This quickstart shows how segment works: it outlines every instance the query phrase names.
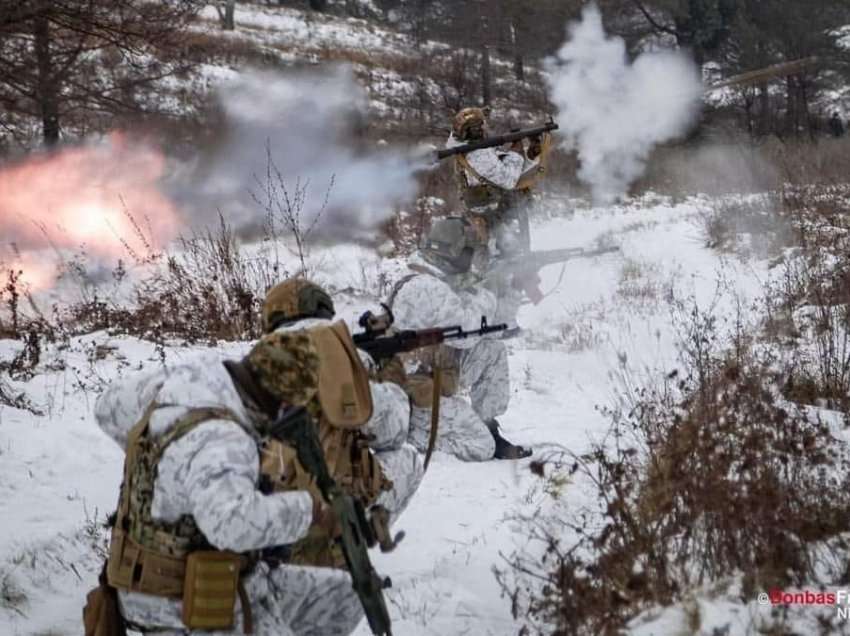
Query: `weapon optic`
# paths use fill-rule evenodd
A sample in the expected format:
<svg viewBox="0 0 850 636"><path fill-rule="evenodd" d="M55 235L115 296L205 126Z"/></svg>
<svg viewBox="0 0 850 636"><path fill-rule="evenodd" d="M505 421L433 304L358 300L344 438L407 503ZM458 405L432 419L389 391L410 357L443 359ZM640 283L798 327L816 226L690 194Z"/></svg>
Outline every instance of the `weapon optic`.
<svg viewBox="0 0 850 636"><path fill-rule="evenodd" d="M437 160L441 160L455 155L467 153L487 148L495 147L533 137L559 129L559 125L551 121L543 125L528 129L523 129L451 147L436 151L435 155Z"/></svg>

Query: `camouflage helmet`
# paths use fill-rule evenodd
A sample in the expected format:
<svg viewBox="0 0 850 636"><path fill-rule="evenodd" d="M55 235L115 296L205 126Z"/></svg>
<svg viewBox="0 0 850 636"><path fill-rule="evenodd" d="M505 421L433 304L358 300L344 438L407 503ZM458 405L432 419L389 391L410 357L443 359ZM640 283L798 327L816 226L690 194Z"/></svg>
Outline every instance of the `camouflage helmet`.
<svg viewBox="0 0 850 636"><path fill-rule="evenodd" d="M275 401L297 406L304 406L317 394L319 378L319 356L312 341L304 330L287 332L276 332L265 335L255 344L242 362L255 382Z"/></svg>
<svg viewBox="0 0 850 636"><path fill-rule="evenodd" d="M306 317L332 318L335 313L333 302L325 290L308 280L296 277L288 279L278 284L269 290L264 301L262 309L262 324L264 333L270 333L279 325Z"/></svg>
<svg viewBox="0 0 850 636"><path fill-rule="evenodd" d="M448 217L434 221L429 232L420 245L422 255L426 261L448 273L464 273L469 270L477 243L474 230L468 221L460 217Z"/></svg>
<svg viewBox="0 0 850 636"><path fill-rule="evenodd" d="M489 108L468 107L461 110L454 117L452 128L452 132L455 138L459 140L465 140L470 129L476 126L483 126L489 114Z"/></svg>

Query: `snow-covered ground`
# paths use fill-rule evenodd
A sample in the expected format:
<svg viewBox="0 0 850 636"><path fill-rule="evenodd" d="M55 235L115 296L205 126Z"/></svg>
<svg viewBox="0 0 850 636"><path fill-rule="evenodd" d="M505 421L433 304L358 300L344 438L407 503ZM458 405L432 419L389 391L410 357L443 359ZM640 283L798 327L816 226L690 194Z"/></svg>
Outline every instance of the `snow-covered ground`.
<svg viewBox="0 0 850 636"><path fill-rule="evenodd" d="M544 452L547 447L565 447L579 452L607 429L607 421L594 407L611 403L623 363L638 377L652 369L668 369L676 360L668 299L671 289L706 306L715 295L718 277L728 280L746 297L755 297L766 274L765 262L725 260L704 246L699 219L711 200L696 197L679 203L650 195L612 208L578 208L572 216L537 220L532 227L534 249L586 246L605 233L622 246L622 252L550 266L542 270L544 302L521 309L522 335L509 341L512 388L510 409L502 419L506 437ZM0 407L0 517L5 531L0 536L0 634L79 634L84 593L95 584L104 538L97 526L114 507L121 475L122 453L95 425L91 411L98 392L112 377L187 355L191 348L152 344L101 332L44 347L37 374L28 381L11 382L44 412L42 416ZM547 510L554 502L527 468L529 461L469 464L438 454L399 526L408 536L392 555L374 554L377 568L394 580L389 599L396 634L515 634L518 629L491 569L503 565L502 556L525 546L527 539L511 519L515 514ZM336 296L343 316L353 323L358 314L379 299L365 291L380 289L378 279L397 276L401 264L352 245L314 249L312 258L322 265L315 278L344 291ZM588 495L568 485L558 505L577 505ZM16 341L0 341L0 358L9 359L22 345ZM240 355L248 345L236 342L219 348L223 357ZM644 624L642 634L671 632L665 627L648 631ZM674 613L662 617L666 626L677 619ZM356 634L370 633L364 622Z"/></svg>

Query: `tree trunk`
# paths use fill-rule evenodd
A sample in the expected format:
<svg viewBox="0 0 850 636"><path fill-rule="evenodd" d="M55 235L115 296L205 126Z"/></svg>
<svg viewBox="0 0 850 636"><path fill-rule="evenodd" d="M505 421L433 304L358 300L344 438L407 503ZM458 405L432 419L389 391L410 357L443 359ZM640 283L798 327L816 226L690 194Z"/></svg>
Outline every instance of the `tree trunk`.
<svg viewBox="0 0 850 636"><path fill-rule="evenodd" d="M745 92L744 97L744 104L746 128L751 140L755 137L758 127L757 123L753 114L753 108L755 100L750 97Z"/></svg>
<svg viewBox="0 0 850 636"><path fill-rule="evenodd" d="M796 103L797 95L796 84L794 76L786 76L786 121L785 123L786 133L796 135L797 131L797 126Z"/></svg>
<svg viewBox="0 0 850 636"><path fill-rule="evenodd" d="M805 125L810 138L814 141L816 132L813 119L809 109L809 101L807 79L802 75L798 77L798 88L799 92L798 109L801 123Z"/></svg>
<svg viewBox="0 0 850 636"><path fill-rule="evenodd" d="M770 105L768 87L766 83L758 85L758 116L757 135L764 136L770 133L772 125L770 114Z"/></svg>
<svg viewBox="0 0 850 636"><path fill-rule="evenodd" d="M517 32L518 30L515 23L510 24L511 41L513 52L513 64L515 76L518 81L524 81L525 77L524 72L524 61L522 51L519 46Z"/></svg>
<svg viewBox="0 0 850 636"><path fill-rule="evenodd" d="M222 19L222 30L235 30L235 6L236 0L227 0Z"/></svg>
<svg viewBox="0 0 850 636"><path fill-rule="evenodd" d="M321 12L325 10L327 4L327 0L309 0L309 5L311 9L317 11Z"/></svg>
<svg viewBox="0 0 850 636"><path fill-rule="evenodd" d="M481 58L481 77L482 105L486 106L491 104L491 76L490 53L489 48L486 44L482 47Z"/></svg>
<svg viewBox="0 0 850 636"><path fill-rule="evenodd" d="M59 97L56 79L53 75L53 66L50 48L50 27L47 15L42 12L35 16L33 20L33 31L37 73L38 78L36 92L38 104L41 113L44 143L48 146L55 146L59 140Z"/></svg>
<svg viewBox="0 0 850 636"><path fill-rule="evenodd" d="M489 45L490 41L490 27L486 11L485 0L479 0L478 9L478 16L481 26L480 38L481 52L481 87L482 105L486 106L491 104L491 70Z"/></svg>

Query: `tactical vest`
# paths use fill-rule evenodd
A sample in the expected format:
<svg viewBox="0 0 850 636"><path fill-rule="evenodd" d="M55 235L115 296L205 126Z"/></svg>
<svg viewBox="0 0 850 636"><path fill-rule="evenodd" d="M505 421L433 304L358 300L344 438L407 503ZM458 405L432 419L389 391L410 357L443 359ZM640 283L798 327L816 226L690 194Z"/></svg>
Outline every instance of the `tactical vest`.
<svg viewBox="0 0 850 636"><path fill-rule="evenodd" d="M253 561L249 556L214 549L200 531L191 515L182 515L174 524L152 519L151 508L158 465L167 446L185 435L202 423L214 419L229 420L242 425L233 413L223 408L192 408L158 439L149 436L149 422L154 410L164 405L153 402L129 434L119 503L112 532L106 570L106 581L113 588L158 596L182 599L182 622L191 629L229 629L233 626L236 595L240 596L243 613L243 630L246 634L252 631L251 606L240 577Z"/></svg>
<svg viewBox="0 0 850 636"><path fill-rule="evenodd" d="M153 519L150 512L158 464L167 446L209 419L225 419L244 426L233 413L223 408L194 408L175 423L164 436L154 441L148 434L149 419L159 404L153 403L130 432L118 510L111 540L107 577L111 586L124 590L177 598L182 597L187 555L195 551L212 549L190 515L185 515L174 524L167 524ZM328 327L314 327L307 332L320 360L318 393L306 406L314 417L331 474L346 492L361 498L367 509L381 492L392 487L367 445L368 440L360 430L373 413L367 372L361 363L345 324L340 322ZM314 496L319 496L314 479L297 461L294 449L278 440L260 440L261 473L264 481L271 484L274 491L307 490ZM314 525L306 537L292 546L292 562L307 565L344 567L344 559L333 541Z"/></svg>
<svg viewBox="0 0 850 636"><path fill-rule="evenodd" d="M193 551L211 549L190 515L184 515L173 524L155 520L150 515L158 463L166 447L189 432L203 422L212 419L225 419L239 423L237 418L227 409L209 408L192 409L181 418L158 440L149 436L149 419L157 407L166 406L154 402L148 407L141 420L130 430L117 512L111 538L107 574L108 583L118 589L170 597L182 597L186 556Z"/></svg>
<svg viewBox="0 0 850 636"><path fill-rule="evenodd" d="M471 165L464 155L455 155L455 174L461 198L468 209L472 210L497 205L500 201L505 191L480 175ZM474 185L470 183L470 175L479 182Z"/></svg>

